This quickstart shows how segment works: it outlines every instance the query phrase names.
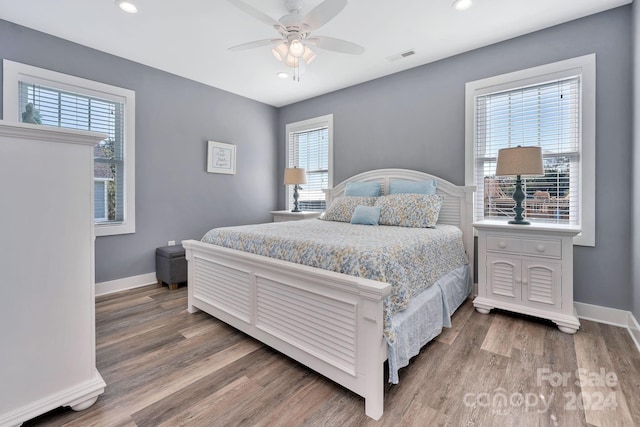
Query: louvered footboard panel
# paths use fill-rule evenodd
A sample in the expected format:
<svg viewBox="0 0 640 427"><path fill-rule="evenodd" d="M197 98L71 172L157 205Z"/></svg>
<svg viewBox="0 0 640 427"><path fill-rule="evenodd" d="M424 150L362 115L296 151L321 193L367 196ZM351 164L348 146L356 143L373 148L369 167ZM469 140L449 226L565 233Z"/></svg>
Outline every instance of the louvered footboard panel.
<svg viewBox="0 0 640 427"><path fill-rule="evenodd" d="M249 272L230 267L200 258L195 258L195 281L190 281L188 286L193 286L193 296L249 324L251 320L250 312L251 308L250 299L251 292L250 285L251 276Z"/></svg>
<svg viewBox="0 0 640 427"><path fill-rule="evenodd" d="M292 287L261 277L256 277L256 327L317 357L351 375L356 375L357 347L357 304L338 300L296 287Z"/></svg>

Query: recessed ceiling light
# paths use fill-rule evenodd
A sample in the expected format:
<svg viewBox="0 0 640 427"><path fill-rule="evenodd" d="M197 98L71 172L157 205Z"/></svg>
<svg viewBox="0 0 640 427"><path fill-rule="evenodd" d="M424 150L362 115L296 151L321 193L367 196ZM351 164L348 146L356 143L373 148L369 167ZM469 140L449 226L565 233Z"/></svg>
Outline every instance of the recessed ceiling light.
<svg viewBox="0 0 640 427"><path fill-rule="evenodd" d="M469 9L472 5L472 0L455 0L452 5L455 9L459 11L463 11Z"/></svg>
<svg viewBox="0 0 640 427"><path fill-rule="evenodd" d="M125 0L116 0L115 3L120 9L128 13L137 13L138 11L137 7L131 1Z"/></svg>
<svg viewBox="0 0 640 427"><path fill-rule="evenodd" d="M278 74L277 72L277 77L282 78L280 79L285 79L289 77L289 75L287 73L283 72L279 72Z"/></svg>

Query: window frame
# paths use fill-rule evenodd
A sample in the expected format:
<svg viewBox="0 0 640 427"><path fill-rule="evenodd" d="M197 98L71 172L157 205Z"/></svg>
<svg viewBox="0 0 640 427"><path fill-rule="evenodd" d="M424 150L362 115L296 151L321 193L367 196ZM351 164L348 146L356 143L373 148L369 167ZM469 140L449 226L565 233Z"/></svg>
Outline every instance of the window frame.
<svg viewBox="0 0 640 427"><path fill-rule="evenodd" d="M553 80L578 76L580 80L581 115L580 120L580 186L579 215L582 232L574 238L574 245L595 246L595 157L596 89L596 55L594 53L578 57L469 82L465 86L465 185L475 185L475 173L476 155L475 148L476 136L475 132L476 96L502 91L512 90L521 87L541 84ZM474 221L482 218L475 218L476 210L474 205Z"/></svg>
<svg viewBox="0 0 640 427"><path fill-rule="evenodd" d="M299 166L297 165L288 165L289 155L289 142L291 133L300 132L316 129L322 127L327 127L328 133L328 188L333 188L333 113L305 120L291 123L285 125L285 167ZM287 185L285 189L285 203L289 211L293 207L289 205L290 195L293 191L292 186Z"/></svg>
<svg viewBox="0 0 640 427"><path fill-rule="evenodd" d="M94 219L96 236L103 236L135 233L135 91L110 85L13 61L3 59L3 117L4 121L20 122L19 99L18 87L20 81L42 85L53 88L118 102L124 102L124 143L123 151L124 157L123 210L124 218L122 222L114 223L100 223Z"/></svg>

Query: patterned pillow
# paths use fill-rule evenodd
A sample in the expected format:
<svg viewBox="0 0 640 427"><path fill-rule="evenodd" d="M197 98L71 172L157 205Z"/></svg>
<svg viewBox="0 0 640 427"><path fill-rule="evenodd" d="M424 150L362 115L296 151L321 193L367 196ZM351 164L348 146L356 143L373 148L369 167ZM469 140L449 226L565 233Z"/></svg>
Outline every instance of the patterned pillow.
<svg viewBox="0 0 640 427"><path fill-rule="evenodd" d="M356 207L360 205L365 206L374 206L377 198L375 197L366 197L346 196L335 199L325 213L322 219L329 221L350 222Z"/></svg>
<svg viewBox="0 0 640 427"><path fill-rule="evenodd" d="M388 225L405 227L426 228L435 228L438 218L440 209L442 205L442 197L438 195L412 194L395 194L379 197L375 205L381 207L381 212L379 220L379 225Z"/></svg>

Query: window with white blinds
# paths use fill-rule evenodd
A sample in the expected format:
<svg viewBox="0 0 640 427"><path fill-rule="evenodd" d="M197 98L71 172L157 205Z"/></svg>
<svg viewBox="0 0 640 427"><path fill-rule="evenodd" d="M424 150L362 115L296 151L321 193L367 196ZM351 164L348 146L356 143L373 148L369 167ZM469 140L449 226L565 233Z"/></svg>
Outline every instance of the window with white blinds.
<svg viewBox="0 0 640 427"><path fill-rule="evenodd" d="M481 95L475 97L475 129L476 139L475 156L476 186L475 219L493 219L513 216L514 203L512 196L515 186L515 177L495 177L497 153L500 149L521 146L537 146L542 148L545 175L541 177L530 177L523 180L526 198L523 203L525 217L541 222L580 224L580 186L580 84L578 76L536 85Z"/></svg>
<svg viewBox="0 0 640 427"><path fill-rule="evenodd" d="M35 84L19 81L19 111L23 112L20 120L33 122L34 118L26 116L28 107L36 115L38 124L106 133L107 137L94 148L94 180L98 185L94 185L94 199L105 203L94 205L94 217L97 222L123 223L124 217L124 202L123 198L124 166L124 102L119 102L106 100Z"/></svg>
<svg viewBox="0 0 640 427"><path fill-rule="evenodd" d="M489 219L499 220L513 217L515 177L495 176L497 155L500 149L521 146L536 146L542 148L544 177L523 177L525 197L523 204L525 217L533 222L578 225L583 232L573 240L575 244L595 246L595 54L580 57L476 81L466 83L466 160L465 183L476 186L474 198L474 222Z"/></svg>
<svg viewBox="0 0 640 427"><path fill-rule="evenodd" d="M316 118L286 125L287 142L286 157L287 167L297 167L306 169L307 179L307 184L302 185L299 191L299 208L304 211L324 211L326 208L325 195L323 191L331 186L332 119L332 115ZM288 210L293 209L294 202L292 188L287 188L286 192Z"/></svg>
<svg viewBox="0 0 640 427"><path fill-rule="evenodd" d="M125 89L3 59L3 99L4 119L43 125L98 132L105 134L106 138L94 147L94 216L97 236L131 233L135 231L135 92Z"/></svg>

